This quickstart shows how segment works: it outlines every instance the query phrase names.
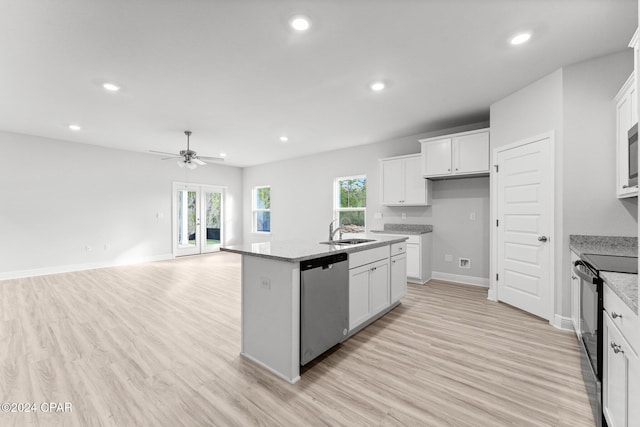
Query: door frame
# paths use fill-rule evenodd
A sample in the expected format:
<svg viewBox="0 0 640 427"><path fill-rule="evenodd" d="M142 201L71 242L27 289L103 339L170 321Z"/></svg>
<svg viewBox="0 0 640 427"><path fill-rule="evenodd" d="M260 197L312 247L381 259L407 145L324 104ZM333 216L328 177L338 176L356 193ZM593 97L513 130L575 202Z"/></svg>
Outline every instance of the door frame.
<svg viewBox="0 0 640 427"><path fill-rule="evenodd" d="M220 246L224 245L226 232L225 231L226 226L225 221L226 216L225 211L227 186L182 182L173 181L172 184L172 193L171 197L172 201L171 229L172 237L172 254L175 259L178 255L178 239L177 220L178 216L177 195L177 191L181 188L197 189L198 197L197 204L199 212L197 213L202 216L203 205L201 200L203 191L217 191L221 193L221 209L220 222L221 226L220 235ZM197 246L198 250L195 255L213 252L216 251L203 251L202 248L206 246L206 227L200 226L200 230L197 231L199 246ZM199 224L203 224L204 218L203 216Z"/></svg>
<svg viewBox="0 0 640 427"><path fill-rule="evenodd" d="M562 242L562 236L556 235L555 204L556 189L555 170L556 161L555 144L555 131L550 131L531 137L527 138L505 145L494 148L492 155L492 165L490 174L491 186L491 223L490 251L492 259L490 265L490 288L488 292L488 300L499 301L498 288L496 277L499 265L498 254L498 227L495 226L498 215L498 179L496 173L496 165L498 165L498 154L502 152L547 139L549 140L549 151L550 175L552 192L549 200L551 213L550 230L549 266L550 270L549 299L550 306L548 320L555 327L556 307L555 309L556 295L556 245L558 241Z"/></svg>

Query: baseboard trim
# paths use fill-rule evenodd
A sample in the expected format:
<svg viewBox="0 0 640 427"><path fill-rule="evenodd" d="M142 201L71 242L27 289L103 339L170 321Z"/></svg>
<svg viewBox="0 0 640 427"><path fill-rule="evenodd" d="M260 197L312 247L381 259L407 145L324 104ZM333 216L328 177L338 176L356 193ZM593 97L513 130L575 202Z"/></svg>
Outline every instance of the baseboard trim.
<svg viewBox="0 0 640 427"><path fill-rule="evenodd" d="M116 260L100 262L79 264L46 267L34 269L12 271L0 273L0 280L5 280L56 274L104 268L153 262L174 259L173 254L165 254L135 258L131 258L124 260Z"/></svg>
<svg viewBox="0 0 640 427"><path fill-rule="evenodd" d="M573 323L571 318L555 314L551 323L551 325L558 329L570 332L574 332Z"/></svg>
<svg viewBox="0 0 640 427"><path fill-rule="evenodd" d="M488 294L487 299L492 301L497 302L497 296L495 288L490 288L488 292Z"/></svg>
<svg viewBox="0 0 640 427"><path fill-rule="evenodd" d="M482 287L489 288L489 279L487 278L446 273L442 272L432 271L432 279L452 282Z"/></svg>
<svg viewBox="0 0 640 427"><path fill-rule="evenodd" d="M285 375L274 369L268 366L262 362L251 356L245 353L241 352L240 355L244 358L274 374L276 376L286 381L291 384L297 383L300 379L300 375L298 375L294 378L289 378Z"/></svg>

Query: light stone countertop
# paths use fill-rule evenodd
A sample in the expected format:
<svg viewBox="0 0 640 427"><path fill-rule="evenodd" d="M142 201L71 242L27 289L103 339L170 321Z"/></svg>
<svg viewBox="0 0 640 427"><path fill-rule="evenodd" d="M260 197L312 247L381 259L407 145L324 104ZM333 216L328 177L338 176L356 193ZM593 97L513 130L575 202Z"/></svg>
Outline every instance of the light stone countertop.
<svg viewBox="0 0 640 427"><path fill-rule="evenodd" d="M638 256L638 239L634 237L610 236L570 235L570 240L569 245L571 250L581 257L585 254L611 255L622 256ZM604 281L624 303L637 314L638 312L638 275L613 272L601 272L600 274Z"/></svg>
<svg viewBox="0 0 640 427"><path fill-rule="evenodd" d="M433 231L433 225L415 224L384 224L383 230L371 230L370 233L389 234L418 235L429 233Z"/></svg>
<svg viewBox="0 0 640 427"><path fill-rule="evenodd" d="M374 236L368 235L359 238L371 239L374 241L352 245L341 245L323 244L316 242L300 240L290 241L280 241L253 243L221 247L221 250L246 255L272 259L289 262L298 262L341 253L352 253L384 246L405 241L407 237L399 237L379 235Z"/></svg>

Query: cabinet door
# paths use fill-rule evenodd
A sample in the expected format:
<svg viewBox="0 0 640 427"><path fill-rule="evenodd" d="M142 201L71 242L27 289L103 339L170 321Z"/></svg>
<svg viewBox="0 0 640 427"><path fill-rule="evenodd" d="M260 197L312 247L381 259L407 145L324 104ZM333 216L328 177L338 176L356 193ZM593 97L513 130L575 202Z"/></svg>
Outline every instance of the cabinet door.
<svg viewBox="0 0 640 427"><path fill-rule="evenodd" d="M616 106L617 146L617 169L618 173L617 190L618 197L624 195L628 190L628 175L629 171L628 158L628 130L632 127L631 118L631 98L627 95L620 100Z"/></svg>
<svg viewBox="0 0 640 427"><path fill-rule="evenodd" d="M423 176L427 177L432 176L437 176L450 175L452 172L452 138L445 138L443 139L422 142Z"/></svg>
<svg viewBox="0 0 640 427"><path fill-rule="evenodd" d="M350 270L349 285L349 329L352 330L370 317L369 302L370 298L369 291L369 283L370 267L366 265L361 267Z"/></svg>
<svg viewBox="0 0 640 427"><path fill-rule="evenodd" d="M576 335L580 336L580 280L573 272L573 263L580 258L573 252L571 252L571 264L570 268L571 280L571 318L574 329Z"/></svg>
<svg viewBox="0 0 640 427"><path fill-rule="evenodd" d="M390 273L389 268L389 259L372 264L371 271L369 278L370 282L370 296L371 306L370 314L374 315L387 308L390 304L390 290L389 277Z"/></svg>
<svg viewBox="0 0 640 427"><path fill-rule="evenodd" d="M391 257L391 303L395 303L405 296L407 287L407 261L406 254Z"/></svg>
<svg viewBox="0 0 640 427"><path fill-rule="evenodd" d="M489 171L489 132L478 133L453 138L454 149L453 147L454 157L454 174L461 174L487 172Z"/></svg>
<svg viewBox="0 0 640 427"><path fill-rule="evenodd" d="M407 276L415 278L421 278L420 264L420 248L418 244L413 244L407 243L407 252L406 250L407 258Z"/></svg>
<svg viewBox="0 0 640 427"><path fill-rule="evenodd" d="M603 374L603 411L608 423L609 427L624 427L628 426L627 419L628 399L629 357L632 351L606 312L603 314L604 320L604 336L603 343L604 347Z"/></svg>
<svg viewBox="0 0 640 427"><path fill-rule="evenodd" d="M386 160L381 162L382 186L382 201L383 205L397 205L403 203L402 184L403 184L402 167L402 159L396 160Z"/></svg>
<svg viewBox="0 0 640 427"><path fill-rule="evenodd" d="M421 168L422 160L420 156L404 158L404 170L403 174L404 182L404 195L403 199L405 205L425 205L431 202L427 199L426 180L422 175Z"/></svg>

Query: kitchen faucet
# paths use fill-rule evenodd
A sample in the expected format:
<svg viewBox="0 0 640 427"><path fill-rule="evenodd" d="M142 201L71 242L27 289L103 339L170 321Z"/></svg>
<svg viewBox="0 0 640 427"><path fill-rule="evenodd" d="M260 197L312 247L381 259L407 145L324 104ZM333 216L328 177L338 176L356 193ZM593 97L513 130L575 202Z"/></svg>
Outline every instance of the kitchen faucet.
<svg viewBox="0 0 640 427"><path fill-rule="evenodd" d="M340 219L335 219L330 223L329 228L329 240L330 242L334 241L334 237L337 231L338 233L339 231L339 238L342 239L342 233L345 229L343 225L338 226L334 231L334 224Z"/></svg>

